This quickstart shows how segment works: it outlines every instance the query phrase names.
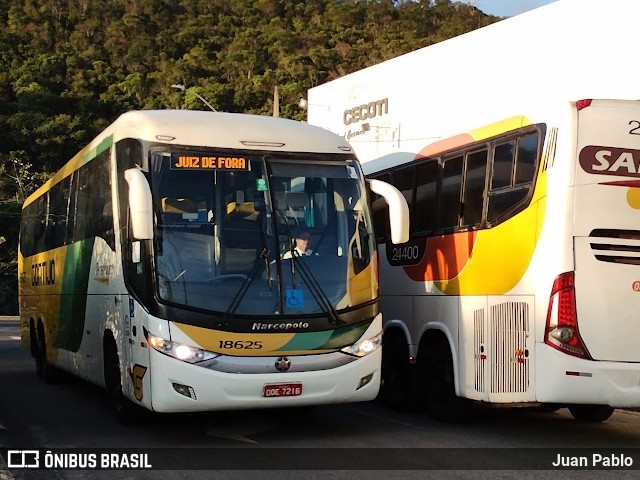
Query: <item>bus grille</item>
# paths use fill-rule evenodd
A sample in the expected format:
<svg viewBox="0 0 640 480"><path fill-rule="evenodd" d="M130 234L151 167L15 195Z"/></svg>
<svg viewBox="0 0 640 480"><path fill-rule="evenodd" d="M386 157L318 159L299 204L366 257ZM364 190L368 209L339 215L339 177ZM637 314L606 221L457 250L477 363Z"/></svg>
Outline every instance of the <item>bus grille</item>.
<svg viewBox="0 0 640 480"><path fill-rule="evenodd" d="M528 303L524 302L507 302L489 307L489 332L486 328L485 309L474 310L474 384L476 392L485 393L488 385L490 393L526 393L529 387L530 377L530 353L528 349L528 340L530 323Z"/></svg>
<svg viewBox="0 0 640 480"><path fill-rule="evenodd" d="M474 311L474 364L475 390L479 392L485 392L485 377L486 351L485 328L485 309L479 309Z"/></svg>
<svg viewBox="0 0 640 480"><path fill-rule="evenodd" d="M549 129L547 137L547 143L546 143L543 155L543 165L541 171L543 172L552 167L554 163L555 157L556 148L558 131L557 127L552 127L554 128Z"/></svg>
<svg viewBox="0 0 640 480"><path fill-rule="evenodd" d="M525 302L507 302L498 305L492 306L490 310L491 318L491 349L492 353L491 370L491 380L490 393L507 393L526 392L529 385L529 353L527 347L527 337L529 329L529 311Z"/></svg>
<svg viewBox="0 0 640 480"><path fill-rule="evenodd" d="M634 230L602 229L596 229L591 232L589 237L593 239L590 244L593 253L596 259L600 261L614 263L634 265L640 265L640 231Z"/></svg>

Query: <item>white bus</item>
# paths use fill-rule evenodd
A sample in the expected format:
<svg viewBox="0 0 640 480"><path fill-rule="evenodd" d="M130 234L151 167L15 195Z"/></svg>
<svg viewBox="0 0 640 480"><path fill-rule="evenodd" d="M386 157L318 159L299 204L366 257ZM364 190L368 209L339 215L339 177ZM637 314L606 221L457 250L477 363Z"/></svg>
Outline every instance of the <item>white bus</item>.
<svg viewBox="0 0 640 480"><path fill-rule="evenodd" d="M24 202L19 249L19 302L23 345L35 357L38 376L49 383L55 381L62 369L108 389L114 398L118 418L124 422L136 421L145 408L159 413L310 405L371 400L379 389L381 352L379 348L382 324L378 303L377 256L364 178L355 156L346 141L323 129L288 120L227 113L164 110L124 113ZM392 187L371 181L371 188L385 193L398 213L393 227L402 242L408 233L405 199ZM295 252L293 239L303 229L311 236L315 256L281 258L285 252Z"/></svg>
<svg viewBox="0 0 640 480"><path fill-rule="evenodd" d="M382 203L374 199L374 223L380 245L381 308L384 318L382 398L393 405L425 404L435 417L446 420L466 419L476 403L510 406L519 405L568 406L577 420L604 421L616 407L640 407L640 129L640 92L636 65L627 60L627 45L634 43L634 23L640 14L640 1L613 0L605 5L595 0L560 0L549 5L435 45L390 60L309 90L309 122L343 135L353 145L368 178L387 179L407 196L411 213L411 241L401 246L388 244L383 220L388 216Z"/></svg>
<svg viewBox="0 0 640 480"><path fill-rule="evenodd" d="M436 419L459 420L472 414L471 400L506 405L566 406L578 420L603 421L618 407L640 407L640 316L637 308L640 292L640 231L637 227L640 213L640 101L586 100L530 109L526 115L515 116L430 145L412 159L377 171L372 161L370 177L391 182L406 195L411 210L411 240L404 245L387 244L381 262L382 310L385 316L382 399L399 406L423 401ZM384 220L388 215L380 201L374 201L374 218L380 242L385 243Z"/></svg>

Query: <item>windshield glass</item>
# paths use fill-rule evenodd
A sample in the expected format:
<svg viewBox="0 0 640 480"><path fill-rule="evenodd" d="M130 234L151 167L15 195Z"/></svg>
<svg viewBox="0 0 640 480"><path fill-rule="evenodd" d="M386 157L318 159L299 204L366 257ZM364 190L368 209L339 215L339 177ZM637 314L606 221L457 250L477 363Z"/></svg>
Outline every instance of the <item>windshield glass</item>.
<svg viewBox="0 0 640 480"><path fill-rule="evenodd" d="M359 168L349 160L322 162L300 158L289 160L270 160L256 154L244 155L225 152L193 149L156 151L151 154L152 186L156 215L155 258L159 298L165 302L232 315L326 314L333 316L340 310L361 304L378 296L373 254L375 246Z"/></svg>

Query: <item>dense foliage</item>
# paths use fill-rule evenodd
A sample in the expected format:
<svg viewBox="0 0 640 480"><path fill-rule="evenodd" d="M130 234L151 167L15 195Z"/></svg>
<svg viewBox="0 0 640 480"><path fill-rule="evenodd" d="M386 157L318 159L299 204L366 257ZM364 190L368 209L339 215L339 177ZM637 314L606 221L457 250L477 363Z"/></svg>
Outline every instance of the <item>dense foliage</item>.
<svg viewBox="0 0 640 480"><path fill-rule="evenodd" d="M271 114L273 87L279 86L281 116L302 120L304 113L297 104L309 88L401 54L435 43L496 21L471 6L444 0L429 1L319 0L0 0L0 241L0 314L17 313L15 263L20 203L40 183L125 110L159 108L206 108L195 94L199 94L221 111ZM188 85L184 92L171 88L176 82Z"/></svg>

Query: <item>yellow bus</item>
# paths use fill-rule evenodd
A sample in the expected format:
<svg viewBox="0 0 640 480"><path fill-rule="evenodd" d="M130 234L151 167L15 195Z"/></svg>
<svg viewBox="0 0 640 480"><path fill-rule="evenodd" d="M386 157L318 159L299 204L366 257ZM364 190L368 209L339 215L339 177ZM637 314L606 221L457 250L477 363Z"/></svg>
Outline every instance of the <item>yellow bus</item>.
<svg viewBox="0 0 640 480"><path fill-rule="evenodd" d="M382 323L378 303L377 248L372 229L367 190L361 168L349 144L326 130L289 120L228 113L165 110L128 112L120 117L24 202L19 249L19 303L23 346L34 356L39 377L53 383L64 370L106 388L113 396L118 418L125 423L137 420L145 410L173 412L313 405L374 399L379 389ZM370 187L386 195L397 214L393 228L400 242L408 235L406 202L396 188L373 181ZM302 257L294 253L294 237L306 230L317 255Z"/></svg>

